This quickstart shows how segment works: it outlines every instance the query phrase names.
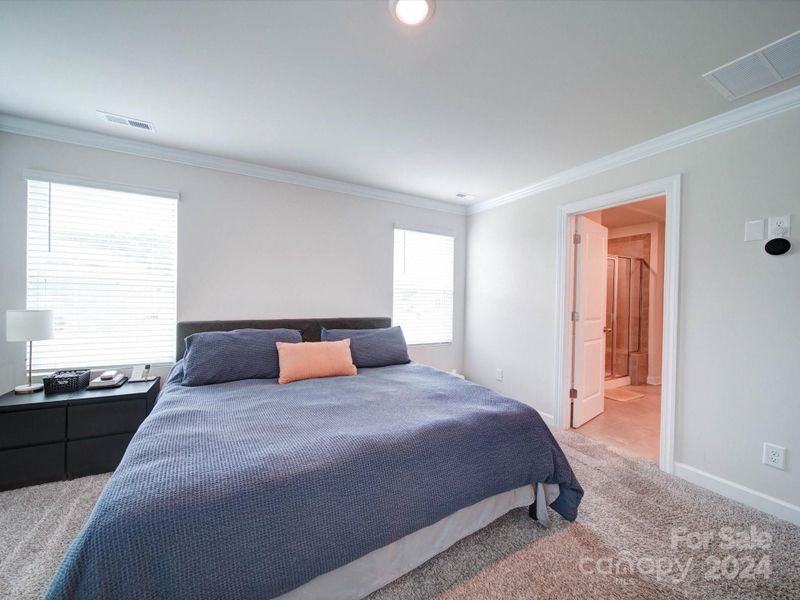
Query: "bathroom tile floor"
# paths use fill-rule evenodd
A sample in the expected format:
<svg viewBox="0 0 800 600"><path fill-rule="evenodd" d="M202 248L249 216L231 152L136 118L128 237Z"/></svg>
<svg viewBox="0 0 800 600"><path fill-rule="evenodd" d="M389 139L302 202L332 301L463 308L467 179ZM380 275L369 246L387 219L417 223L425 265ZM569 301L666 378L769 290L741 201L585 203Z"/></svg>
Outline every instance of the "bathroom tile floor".
<svg viewBox="0 0 800 600"><path fill-rule="evenodd" d="M576 430L582 434L610 445L626 449L654 462L659 461L660 409L661 386L645 385L630 385L622 388L646 394L643 398L625 402L616 401L605 398L605 411Z"/></svg>

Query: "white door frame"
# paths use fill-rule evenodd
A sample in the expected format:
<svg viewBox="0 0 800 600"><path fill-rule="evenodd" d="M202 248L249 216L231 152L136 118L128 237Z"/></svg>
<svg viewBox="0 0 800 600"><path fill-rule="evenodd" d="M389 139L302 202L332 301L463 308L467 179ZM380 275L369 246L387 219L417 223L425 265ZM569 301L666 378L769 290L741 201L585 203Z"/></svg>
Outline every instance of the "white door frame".
<svg viewBox="0 0 800 600"><path fill-rule="evenodd" d="M571 239L571 217L579 214L612 207L662 195L666 196L666 210L664 264L662 383L659 466L663 471L674 473L675 414L677 370L679 258L681 178L679 174L673 176L563 205L558 210L556 263L557 273L557 297L555 385L553 404L554 426L559 429L569 429L571 410L569 395L571 355L569 319L571 310L574 246Z"/></svg>

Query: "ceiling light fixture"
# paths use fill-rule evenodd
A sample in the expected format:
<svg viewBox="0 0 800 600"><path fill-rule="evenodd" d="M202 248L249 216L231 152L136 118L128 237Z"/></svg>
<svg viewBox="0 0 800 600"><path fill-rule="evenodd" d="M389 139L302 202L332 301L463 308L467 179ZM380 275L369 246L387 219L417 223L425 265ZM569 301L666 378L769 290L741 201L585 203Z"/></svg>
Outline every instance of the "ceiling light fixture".
<svg viewBox="0 0 800 600"><path fill-rule="evenodd" d="M393 16L403 24L413 26L419 25L429 20L433 14L435 9L435 0L389 0L390 10Z"/></svg>

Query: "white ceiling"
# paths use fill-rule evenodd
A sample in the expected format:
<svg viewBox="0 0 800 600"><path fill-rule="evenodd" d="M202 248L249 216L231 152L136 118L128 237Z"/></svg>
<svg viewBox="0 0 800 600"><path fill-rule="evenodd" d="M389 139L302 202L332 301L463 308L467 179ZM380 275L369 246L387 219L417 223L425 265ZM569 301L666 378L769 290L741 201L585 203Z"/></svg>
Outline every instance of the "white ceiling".
<svg viewBox="0 0 800 600"><path fill-rule="evenodd" d="M656 222L664 222L666 215L666 196L660 196L597 211L600 213L600 222L605 226L611 229Z"/></svg>
<svg viewBox="0 0 800 600"><path fill-rule="evenodd" d="M700 75L800 28L800 1L743 1L555 2L438 0L434 18L419 29L403 27L390 17L387 1L297 0L260 2L0 2L0 112L456 203L455 193L466 192L484 200L527 185L555 173L796 85L797 78L735 102L727 102ZM94 112L98 109L151 121L158 131L148 134L102 122Z"/></svg>

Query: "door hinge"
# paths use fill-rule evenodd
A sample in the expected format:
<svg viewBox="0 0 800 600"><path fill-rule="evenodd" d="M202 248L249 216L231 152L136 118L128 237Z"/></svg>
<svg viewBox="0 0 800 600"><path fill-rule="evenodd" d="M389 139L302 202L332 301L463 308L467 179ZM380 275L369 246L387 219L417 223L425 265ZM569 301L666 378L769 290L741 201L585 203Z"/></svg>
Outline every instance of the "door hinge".
<svg viewBox="0 0 800 600"><path fill-rule="evenodd" d="M572 399L577 399L578 395L577 394L577 389L573 388L570 388L569 393L569 398Z"/></svg>
<svg viewBox="0 0 800 600"><path fill-rule="evenodd" d="M581 234L579 233L575 233L573 236L573 243L576 244L580 244L581 242Z"/></svg>
<svg viewBox="0 0 800 600"><path fill-rule="evenodd" d="M579 312L577 311L573 311L571 314L571 321L576 322L579 320Z"/></svg>

